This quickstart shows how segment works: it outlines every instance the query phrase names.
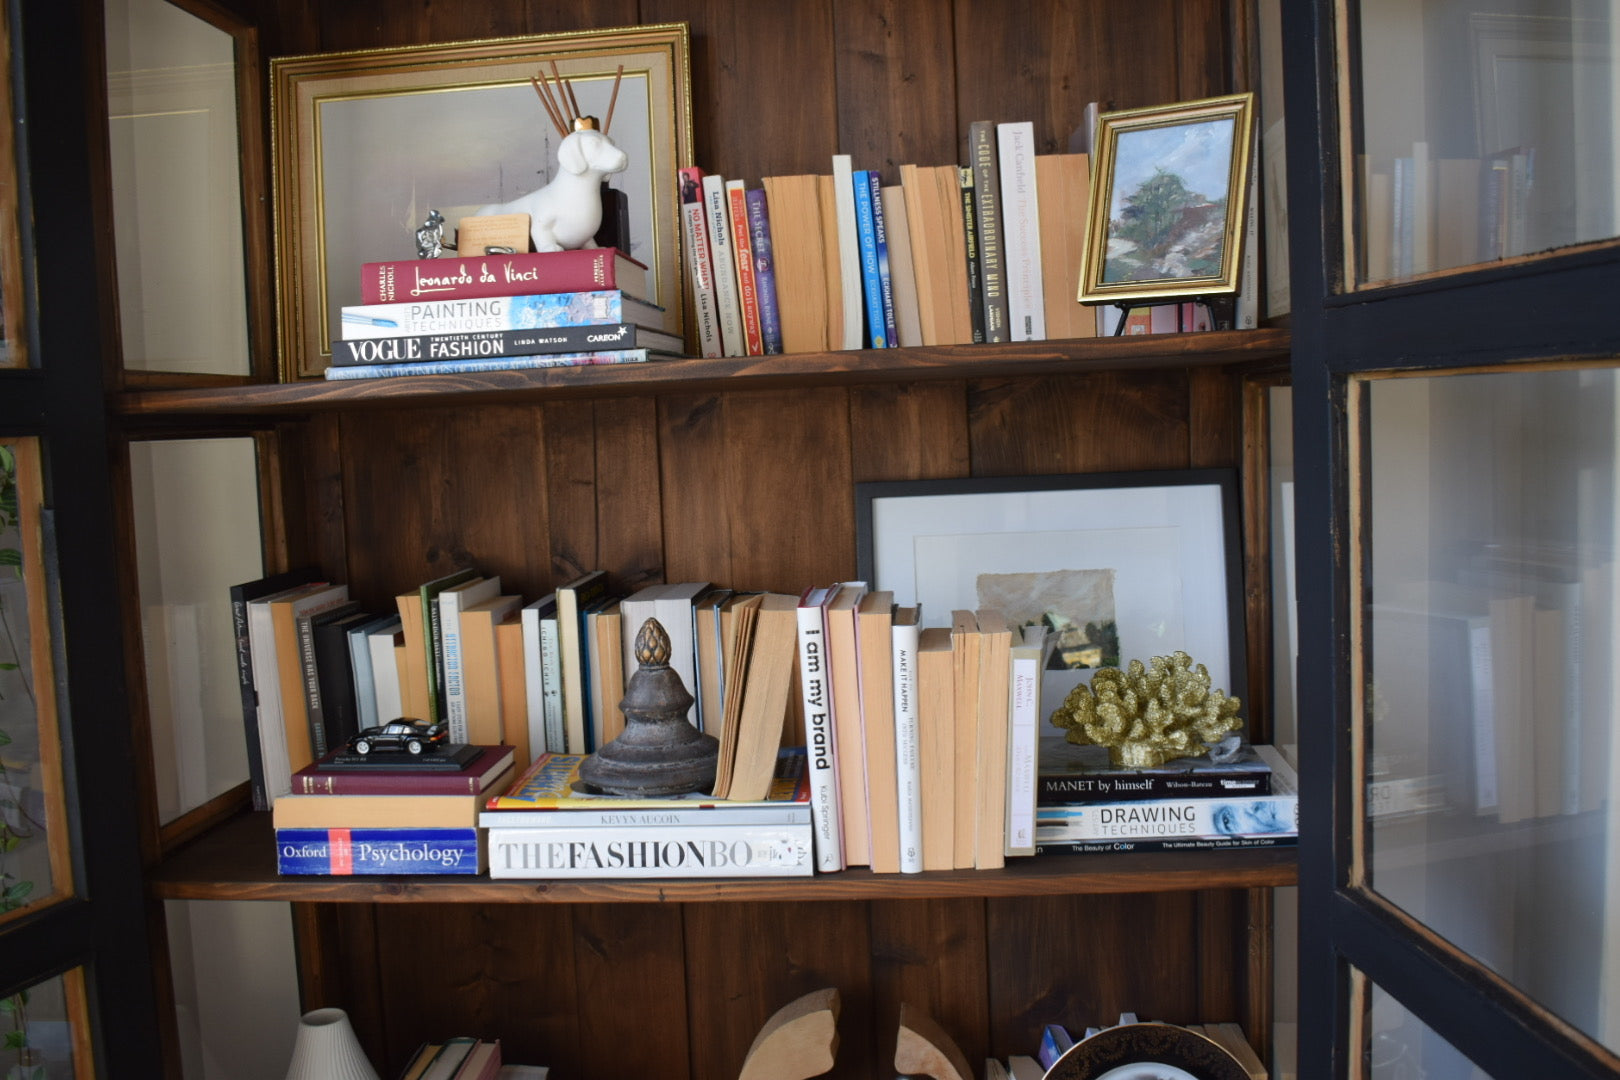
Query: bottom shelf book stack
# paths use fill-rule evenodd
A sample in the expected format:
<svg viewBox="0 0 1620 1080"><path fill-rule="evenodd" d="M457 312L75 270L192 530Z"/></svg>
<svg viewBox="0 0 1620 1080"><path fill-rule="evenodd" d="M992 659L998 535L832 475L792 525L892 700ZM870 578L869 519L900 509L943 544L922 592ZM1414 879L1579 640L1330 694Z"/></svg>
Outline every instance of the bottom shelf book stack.
<svg viewBox="0 0 1620 1080"><path fill-rule="evenodd" d="M275 834L278 872L285 875L477 874L485 870L486 856L477 817L486 799L507 789L514 776L513 748L509 746L476 746L462 769L437 769L432 761L451 758L461 747L449 746L419 762L403 752L391 755L373 750L375 761L345 765L338 751L293 775L293 793L275 798L271 813Z"/></svg>
<svg viewBox="0 0 1620 1080"><path fill-rule="evenodd" d="M1076 747L1059 740L1044 740L1036 825L1037 852L1045 854L1100 852L1211 850L1298 845L1298 792L1295 771L1284 756L1269 744L1245 747L1231 763L1212 762L1206 759L1181 759L1162 769L1111 769L1106 767L1106 749L1094 746ZM1100 754L1100 762L1086 756L1092 752Z"/></svg>
<svg viewBox="0 0 1620 1080"><path fill-rule="evenodd" d="M545 754L502 795L489 799L477 822L486 832L490 878L505 879L810 876L813 872L812 831L804 748L782 749L768 797L753 801L720 801L702 793L666 798L629 798L593 793L579 781L578 770L585 755Z"/></svg>
<svg viewBox="0 0 1620 1080"><path fill-rule="evenodd" d="M546 1067L507 1064L503 1063L500 1041L457 1036L442 1042L428 1042L419 1047L404 1071L399 1075L399 1080L545 1080L550 1070Z"/></svg>

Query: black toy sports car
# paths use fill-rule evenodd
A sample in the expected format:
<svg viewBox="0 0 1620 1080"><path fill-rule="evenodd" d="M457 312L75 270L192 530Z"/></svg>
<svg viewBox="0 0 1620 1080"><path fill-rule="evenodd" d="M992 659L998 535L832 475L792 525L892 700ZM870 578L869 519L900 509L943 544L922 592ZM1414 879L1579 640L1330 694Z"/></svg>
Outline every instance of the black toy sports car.
<svg viewBox="0 0 1620 1080"><path fill-rule="evenodd" d="M348 745L357 754L366 755L375 750L403 750L412 755L419 755L429 747L444 743L449 735L444 722L432 723L418 719L402 718L384 725L369 727L350 738Z"/></svg>

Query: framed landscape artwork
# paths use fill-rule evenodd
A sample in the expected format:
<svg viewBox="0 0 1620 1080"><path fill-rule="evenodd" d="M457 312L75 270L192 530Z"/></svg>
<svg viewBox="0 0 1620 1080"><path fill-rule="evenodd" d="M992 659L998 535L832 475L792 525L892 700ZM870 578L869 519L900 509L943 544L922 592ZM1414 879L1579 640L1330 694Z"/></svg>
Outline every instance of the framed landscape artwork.
<svg viewBox="0 0 1620 1080"><path fill-rule="evenodd" d="M1103 113L1098 120L1094 177L1078 300L1091 304L1232 294L1238 290L1252 148L1253 95L1248 93L1155 108Z"/></svg>
<svg viewBox="0 0 1620 1080"><path fill-rule="evenodd" d="M281 375L286 380L318 376L327 365L342 306L358 303L362 263L416 258L415 234L432 208L441 212L448 226L485 204L506 202L548 183L556 166L557 134L530 79L555 67L588 115L612 116L612 136L631 164L609 182L627 195L631 255L649 267L651 300L671 312L671 331L682 333L683 283L679 270L677 169L691 164L690 45L685 23L417 47L276 58L271 64L277 296Z"/></svg>
<svg viewBox="0 0 1620 1080"><path fill-rule="evenodd" d="M1050 628L1056 641L1042 685L1043 700L1055 705L1093 670L1183 650L1208 669L1214 686L1246 699L1241 583L1236 476L1231 470L1179 470L1162 472L981 478L856 484L858 577L877 589L893 590L898 605L920 604L922 626L950 626L952 610L996 608L1016 627L1039 622Z"/></svg>

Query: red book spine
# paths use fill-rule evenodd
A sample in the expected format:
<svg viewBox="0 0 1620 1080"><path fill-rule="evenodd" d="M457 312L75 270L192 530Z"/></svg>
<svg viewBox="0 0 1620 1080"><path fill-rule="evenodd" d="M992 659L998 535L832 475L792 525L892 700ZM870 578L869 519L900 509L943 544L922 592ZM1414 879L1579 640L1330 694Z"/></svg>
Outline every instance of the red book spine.
<svg viewBox="0 0 1620 1080"><path fill-rule="evenodd" d="M615 248L592 248L540 253L495 254L461 259L402 260L362 264L361 304L395 303L419 299L462 299L618 289Z"/></svg>
<svg viewBox="0 0 1620 1080"><path fill-rule="evenodd" d="M748 220L745 190L741 182L727 184L727 203L730 214L745 343L746 354L752 356L764 355L764 350L750 228Z"/></svg>

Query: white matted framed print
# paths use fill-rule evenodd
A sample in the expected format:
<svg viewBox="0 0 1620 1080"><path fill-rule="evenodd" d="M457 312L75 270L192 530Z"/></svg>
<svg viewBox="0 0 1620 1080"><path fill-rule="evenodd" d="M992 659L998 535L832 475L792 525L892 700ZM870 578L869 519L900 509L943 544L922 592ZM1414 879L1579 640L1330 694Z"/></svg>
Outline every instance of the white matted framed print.
<svg viewBox="0 0 1620 1080"><path fill-rule="evenodd" d="M362 263L416 258L415 232L434 208L451 224L482 205L507 202L547 183L556 167L557 134L530 79L556 67L585 114L612 118L611 134L631 163L609 183L627 196L631 255L649 267L651 300L669 311L671 332L682 332L683 285L679 258L677 169L692 163L689 27L681 23L450 44L276 58L271 65L277 312L281 375L286 381L320 375L329 359L341 306L359 303Z"/></svg>
<svg viewBox="0 0 1620 1080"><path fill-rule="evenodd" d="M1252 151L1253 93L1245 93L1166 106L1104 113L1098 119L1092 193L1081 271L1079 302L1094 304L1124 301L1229 295L1238 292Z"/></svg>
<svg viewBox="0 0 1620 1080"><path fill-rule="evenodd" d="M1015 627L1043 621L1058 639L1042 685L1043 698L1055 704L1093 671L1183 650L1208 669L1214 687L1246 700L1237 478L1231 469L880 482L856 484L858 577L878 589L893 590L897 605L921 604L922 626L950 626L952 610L995 608Z"/></svg>

